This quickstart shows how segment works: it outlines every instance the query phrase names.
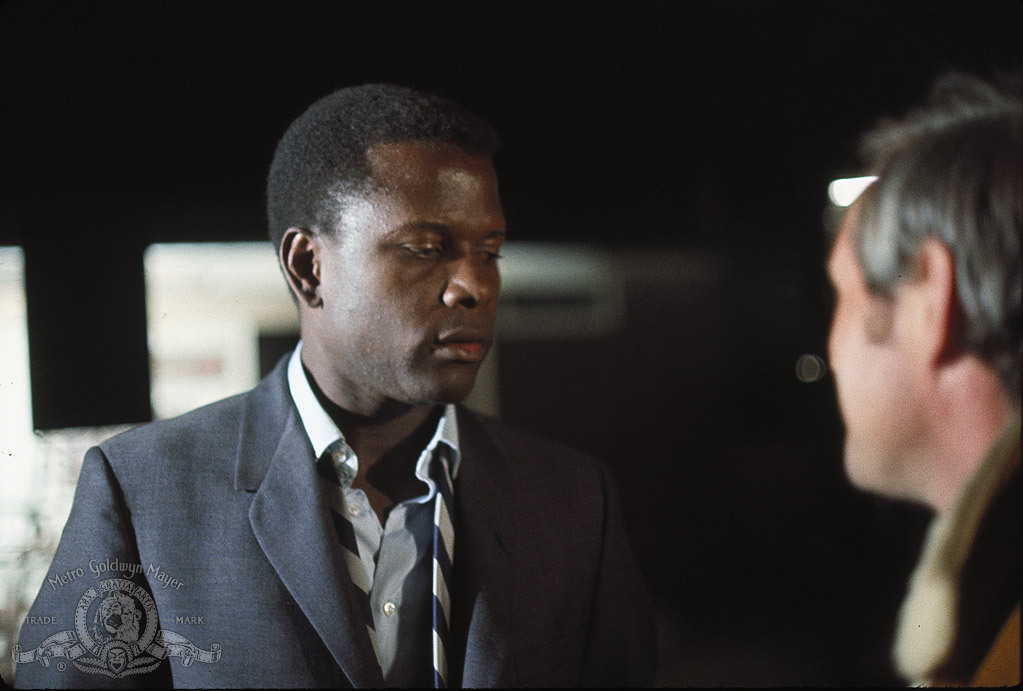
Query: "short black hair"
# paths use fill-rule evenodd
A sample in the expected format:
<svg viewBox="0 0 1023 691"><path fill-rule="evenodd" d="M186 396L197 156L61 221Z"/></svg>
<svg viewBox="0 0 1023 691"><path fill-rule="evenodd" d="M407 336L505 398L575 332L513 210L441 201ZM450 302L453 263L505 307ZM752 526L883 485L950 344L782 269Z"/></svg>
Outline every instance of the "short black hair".
<svg viewBox="0 0 1023 691"><path fill-rule="evenodd" d="M288 227L333 229L344 197L365 192L371 187L370 172L366 157L367 149L374 144L416 141L455 144L471 153L492 157L500 147L498 136L490 125L451 100L405 87L381 84L368 84L338 90L318 100L291 124L277 145L268 176L266 195L269 237L277 248Z"/></svg>

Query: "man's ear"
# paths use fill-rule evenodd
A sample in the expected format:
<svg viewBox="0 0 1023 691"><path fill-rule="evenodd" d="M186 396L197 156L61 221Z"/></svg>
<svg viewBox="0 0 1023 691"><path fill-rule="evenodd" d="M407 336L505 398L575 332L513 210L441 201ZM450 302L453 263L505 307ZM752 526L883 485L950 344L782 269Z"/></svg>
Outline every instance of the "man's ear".
<svg viewBox="0 0 1023 691"><path fill-rule="evenodd" d="M958 323L961 317L956 288L955 259L947 246L935 237L929 237L922 242L917 254L914 277L907 282L904 297L912 304L910 330L910 335L921 356L925 357L928 365L937 366L956 355L960 349L957 333Z"/></svg>
<svg viewBox="0 0 1023 691"><path fill-rule="evenodd" d="M314 308L322 305L322 298L320 294L320 253L322 249L321 239L310 230L291 226L284 234L279 249L279 261L291 289L299 301L301 305Z"/></svg>

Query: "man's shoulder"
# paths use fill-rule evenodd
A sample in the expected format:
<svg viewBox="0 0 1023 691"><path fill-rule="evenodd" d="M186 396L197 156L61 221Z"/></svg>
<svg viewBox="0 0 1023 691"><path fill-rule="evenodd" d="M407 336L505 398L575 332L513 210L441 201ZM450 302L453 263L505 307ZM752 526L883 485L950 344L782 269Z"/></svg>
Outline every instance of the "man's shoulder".
<svg viewBox="0 0 1023 691"><path fill-rule="evenodd" d="M286 416L290 397L287 392L282 360L280 364L252 390L225 398L173 417L143 424L114 436L99 444L100 449L110 457L130 455L141 449L149 453L183 454L208 452L212 449L236 446L240 437L246 430L246 424L262 426Z"/></svg>
<svg viewBox="0 0 1023 691"><path fill-rule="evenodd" d="M550 487L560 486L562 480L577 485L581 483L586 484L603 485L607 480L607 468L602 460L569 445L496 418L459 408L459 431L464 447L463 454L480 455L484 458L472 458L469 462L481 462L498 471L501 465L512 475L519 477L545 478L544 484Z"/></svg>
<svg viewBox="0 0 1023 691"><path fill-rule="evenodd" d="M100 448L108 455L116 456L140 447L150 450L167 447L171 448L199 444L222 443L226 438L237 439L239 425L244 413L246 397L250 394L239 394L201 407L174 417L143 424L114 436L100 443Z"/></svg>
<svg viewBox="0 0 1023 691"><path fill-rule="evenodd" d="M571 446L543 435L497 418L460 407L458 411L459 426L464 436L482 432L503 449L507 449L540 451L544 453L588 463L596 462L592 456Z"/></svg>

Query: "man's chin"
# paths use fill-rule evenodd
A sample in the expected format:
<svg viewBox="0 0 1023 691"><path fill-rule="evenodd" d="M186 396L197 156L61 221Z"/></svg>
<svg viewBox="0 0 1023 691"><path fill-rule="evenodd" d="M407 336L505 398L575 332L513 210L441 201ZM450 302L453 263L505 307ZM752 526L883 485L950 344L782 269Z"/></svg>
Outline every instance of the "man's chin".
<svg viewBox="0 0 1023 691"><path fill-rule="evenodd" d="M424 387L416 398L416 402L421 405L436 405L457 404L463 402L472 390L475 383L475 374L471 377L464 377L452 378L437 382L432 386Z"/></svg>
<svg viewBox="0 0 1023 691"><path fill-rule="evenodd" d="M875 449L868 449L851 443L847 439L844 450L844 468L846 476L852 485L861 490L890 499L905 500L915 500L903 485L899 471L900 463L889 455Z"/></svg>

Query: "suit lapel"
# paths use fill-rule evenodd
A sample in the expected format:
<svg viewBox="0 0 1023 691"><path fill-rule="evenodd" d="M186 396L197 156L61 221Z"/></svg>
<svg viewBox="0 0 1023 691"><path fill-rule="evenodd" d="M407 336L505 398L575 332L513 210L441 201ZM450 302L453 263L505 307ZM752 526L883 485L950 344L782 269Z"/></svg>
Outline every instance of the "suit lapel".
<svg viewBox="0 0 1023 691"><path fill-rule="evenodd" d="M247 414L240 437L236 484L238 488L256 492L249 513L252 529L263 552L355 688L383 686L383 677L363 620L350 577L338 551L337 540L315 473L311 448L287 389L285 358L249 397Z"/></svg>

